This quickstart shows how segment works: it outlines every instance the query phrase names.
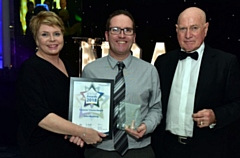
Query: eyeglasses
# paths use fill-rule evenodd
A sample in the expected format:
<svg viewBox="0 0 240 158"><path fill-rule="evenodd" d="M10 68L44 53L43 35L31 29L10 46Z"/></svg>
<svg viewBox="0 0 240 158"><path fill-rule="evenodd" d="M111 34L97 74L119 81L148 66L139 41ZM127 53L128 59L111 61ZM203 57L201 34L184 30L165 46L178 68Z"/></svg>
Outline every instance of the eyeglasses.
<svg viewBox="0 0 240 158"><path fill-rule="evenodd" d="M133 32L133 28L123 28L115 27L111 27L110 29L109 27L109 32L110 30L111 34L117 35L121 33L122 30L124 34L127 35L133 35L134 31Z"/></svg>

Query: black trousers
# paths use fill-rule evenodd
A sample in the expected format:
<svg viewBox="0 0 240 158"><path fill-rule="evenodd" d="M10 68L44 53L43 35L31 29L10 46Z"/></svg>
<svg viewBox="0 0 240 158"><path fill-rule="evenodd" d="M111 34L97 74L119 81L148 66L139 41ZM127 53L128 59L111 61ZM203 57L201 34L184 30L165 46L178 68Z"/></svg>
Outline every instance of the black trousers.
<svg viewBox="0 0 240 158"><path fill-rule="evenodd" d="M166 132L164 137L163 148L163 155L160 157L163 158L178 158L176 157L183 158L181 157L188 158L228 158L226 150L227 148L225 143L219 144L212 144L203 138L193 138L186 141L186 144L181 144L179 141L178 136L174 135L169 132Z"/></svg>
<svg viewBox="0 0 240 158"><path fill-rule="evenodd" d="M127 151L127 153L123 156L122 156L115 151L109 151L98 149L94 147L89 147L85 149L85 154L84 152L85 158L155 158L155 155L153 151L151 146L150 145L148 146L143 148L135 149L131 149Z"/></svg>

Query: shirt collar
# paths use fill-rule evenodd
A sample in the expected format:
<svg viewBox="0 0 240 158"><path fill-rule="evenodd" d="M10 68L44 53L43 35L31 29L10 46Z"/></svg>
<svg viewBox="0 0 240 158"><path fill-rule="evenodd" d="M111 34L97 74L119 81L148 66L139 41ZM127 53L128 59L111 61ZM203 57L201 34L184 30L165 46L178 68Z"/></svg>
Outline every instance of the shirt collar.
<svg viewBox="0 0 240 158"><path fill-rule="evenodd" d="M191 53L195 52L196 50L198 52L199 56L202 56L205 46L205 43L203 42L198 49L195 50L190 52ZM185 51L182 49L181 47L181 51Z"/></svg>
<svg viewBox="0 0 240 158"><path fill-rule="evenodd" d="M107 56L108 60L109 63L113 70L114 69L115 69L116 66L119 61L109 55ZM125 63L124 64L126 69L128 68L132 60L133 57L130 53L129 56L121 62Z"/></svg>

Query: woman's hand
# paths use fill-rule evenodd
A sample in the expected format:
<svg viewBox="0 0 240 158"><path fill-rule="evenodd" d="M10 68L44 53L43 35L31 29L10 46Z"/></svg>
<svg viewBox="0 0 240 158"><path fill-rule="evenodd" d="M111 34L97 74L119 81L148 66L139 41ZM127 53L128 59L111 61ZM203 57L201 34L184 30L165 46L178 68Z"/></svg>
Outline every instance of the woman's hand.
<svg viewBox="0 0 240 158"><path fill-rule="evenodd" d="M106 134L101 133L93 129L89 128L85 128L84 132L81 137L82 140L87 144L96 144L102 142L102 137L106 137Z"/></svg>
<svg viewBox="0 0 240 158"><path fill-rule="evenodd" d="M84 145L84 141L79 137L75 136L71 136L69 140L71 142L81 147L85 146ZM68 139L68 136L65 136L64 139Z"/></svg>

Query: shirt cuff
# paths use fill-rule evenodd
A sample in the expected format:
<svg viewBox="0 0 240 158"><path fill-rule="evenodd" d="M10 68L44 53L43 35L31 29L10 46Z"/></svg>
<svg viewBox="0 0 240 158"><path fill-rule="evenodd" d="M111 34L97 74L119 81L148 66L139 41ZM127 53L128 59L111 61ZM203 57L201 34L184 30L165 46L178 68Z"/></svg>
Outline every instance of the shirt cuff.
<svg viewBox="0 0 240 158"><path fill-rule="evenodd" d="M216 123L213 123L209 125L210 130L211 129L215 127Z"/></svg>

